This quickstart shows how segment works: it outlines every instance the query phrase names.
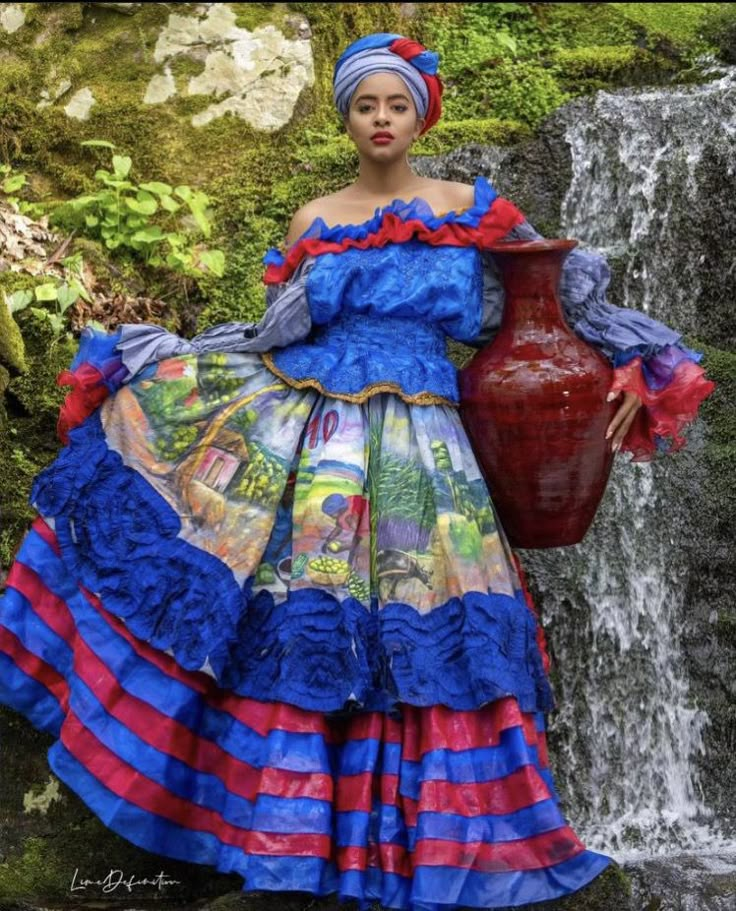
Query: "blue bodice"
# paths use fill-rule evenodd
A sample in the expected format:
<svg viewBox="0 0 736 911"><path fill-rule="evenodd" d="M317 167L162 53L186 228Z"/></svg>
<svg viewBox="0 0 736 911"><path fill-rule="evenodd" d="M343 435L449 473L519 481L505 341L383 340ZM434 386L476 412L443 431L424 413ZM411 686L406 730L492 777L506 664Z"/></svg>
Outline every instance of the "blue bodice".
<svg viewBox="0 0 736 911"><path fill-rule="evenodd" d="M461 341L472 341L481 329L483 278L481 255L476 247L432 246L417 240L366 249L349 248L341 252L320 254L307 278L306 289L313 329L305 340L271 352L270 357L276 369L290 379L320 388L327 392L358 400L376 392L393 389L412 401L436 396L456 404L459 400L456 369L446 355L446 335Z"/></svg>

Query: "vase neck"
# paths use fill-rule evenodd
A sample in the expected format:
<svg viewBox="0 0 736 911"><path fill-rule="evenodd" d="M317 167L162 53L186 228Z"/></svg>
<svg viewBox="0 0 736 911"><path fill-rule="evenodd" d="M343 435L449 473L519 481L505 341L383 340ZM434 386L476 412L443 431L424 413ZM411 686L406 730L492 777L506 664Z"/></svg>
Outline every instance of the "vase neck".
<svg viewBox="0 0 736 911"><path fill-rule="evenodd" d="M520 251L493 253L494 259L501 273L506 297L501 329L511 326L530 325L543 329L561 328L568 329L562 310L559 293L559 288L564 260L569 253L570 249L543 249L530 252Z"/></svg>

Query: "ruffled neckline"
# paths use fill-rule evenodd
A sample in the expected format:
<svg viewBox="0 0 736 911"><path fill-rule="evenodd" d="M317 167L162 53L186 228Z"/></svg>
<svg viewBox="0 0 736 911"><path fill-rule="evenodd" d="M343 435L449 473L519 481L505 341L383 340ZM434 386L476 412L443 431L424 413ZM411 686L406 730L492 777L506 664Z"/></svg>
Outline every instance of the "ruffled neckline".
<svg viewBox="0 0 736 911"><path fill-rule="evenodd" d="M488 227L504 226L511 220L508 230L524 218L522 214L509 202L500 198L486 177L479 175L473 180L474 200L472 205L461 209L435 214L426 200L417 196L408 201L398 198L384 206L376 208L373 216L363 222L328 225L319 215L284 253L277 247L270 247L262 259L267 268L263 281L268 284L284 281L290 276L305 255L316 255L326 252L340 252L350 247L380 246L388 242L400 242L415 237L433 244L448 243L459 245L474 243L479 245L483 235L487 241ZM495 217L489 220L491 211Z"/></svg>

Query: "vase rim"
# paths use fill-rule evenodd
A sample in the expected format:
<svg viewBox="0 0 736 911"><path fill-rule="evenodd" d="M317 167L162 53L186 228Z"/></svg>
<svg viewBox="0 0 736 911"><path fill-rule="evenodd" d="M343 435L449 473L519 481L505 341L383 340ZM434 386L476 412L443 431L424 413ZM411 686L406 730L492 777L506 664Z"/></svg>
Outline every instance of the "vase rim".
<svg viewBox="0 0 736 911"><path fill-rule="evenodd" d="M545 239L538 240L499 241L488 245L485 249L492 253L502 253L506 252L517 253L530 253L557 250L564 250L569 251L578 245L578 241L574 239L557 238L549 239Z"/></svg>

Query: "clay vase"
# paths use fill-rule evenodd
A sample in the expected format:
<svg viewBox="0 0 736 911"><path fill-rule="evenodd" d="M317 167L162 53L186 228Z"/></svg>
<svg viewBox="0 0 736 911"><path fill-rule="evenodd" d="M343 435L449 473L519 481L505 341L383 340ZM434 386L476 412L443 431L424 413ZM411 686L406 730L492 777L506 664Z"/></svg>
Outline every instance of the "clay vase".
<svg viewBox="0 0 736 911"><path fill-rule="evenodd" d="M478 352L458 375L460 386L460 414L510 545L522 548L550 548L580 543L591 523L606 487L615 454L604 434L620 402L605 402L614 376L607 358L573 332L564 319L558 292L563 262L578 242L571 240L499 242L489 248L500 271L505 291L505 305L500 329L492 342Z"/></svg>

